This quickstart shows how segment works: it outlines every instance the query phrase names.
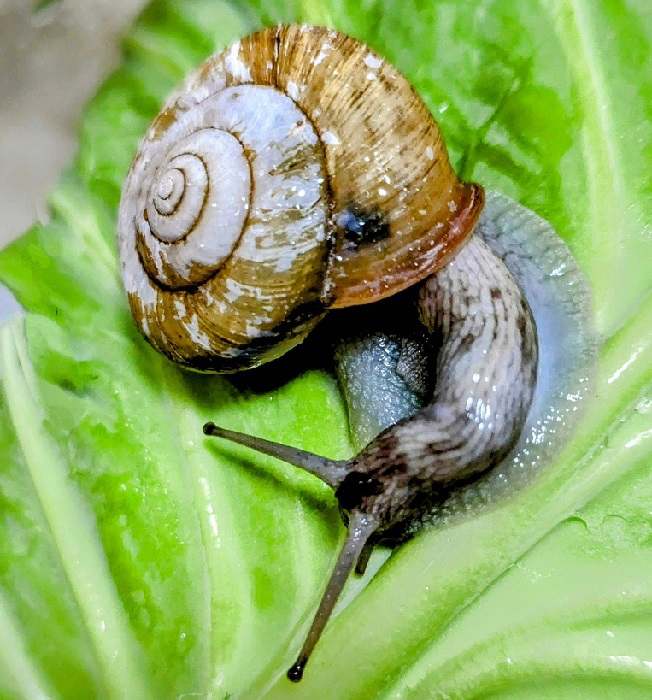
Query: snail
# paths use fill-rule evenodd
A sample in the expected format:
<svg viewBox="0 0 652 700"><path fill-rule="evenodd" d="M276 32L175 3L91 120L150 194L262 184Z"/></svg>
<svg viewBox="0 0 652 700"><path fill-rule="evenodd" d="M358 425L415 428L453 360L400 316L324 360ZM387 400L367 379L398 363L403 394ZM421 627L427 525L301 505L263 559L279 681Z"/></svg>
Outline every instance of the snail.
<svg viewBox="0 0 652 700"><path fill-rule="evenodd" d="M318 27L286 26L265 29L238 42L207 61L171 96L143 139L122 191L117 234L124 282L134 320L151 345L177 363L198 371L235 372L273 360L298 345L326 315L354 313L356 321L339 341L335 352L358 454L349 461L336 461L206 423L204 434L232 440L305 469L333 488L348 527L346 540L297 661L287 673L290 680L298 681L351 571L363 572L373 546L380 541L399 542L412 535L451 495L511 469L510 481L527 468L524 456L536 467L559 443L573 422L565 418L587 392L594 349L588 288L566 247L546 222L500 194L485 192L479 185L462 182L452 170L438 126L405 78L372 49L340 33Z"/></svg>

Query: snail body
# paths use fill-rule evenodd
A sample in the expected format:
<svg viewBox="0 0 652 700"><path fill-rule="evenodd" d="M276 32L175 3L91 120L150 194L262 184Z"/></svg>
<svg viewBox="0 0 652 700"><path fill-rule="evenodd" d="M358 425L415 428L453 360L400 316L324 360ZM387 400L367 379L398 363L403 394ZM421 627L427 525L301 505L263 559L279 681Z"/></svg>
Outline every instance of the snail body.
<svg viewBox="0 0 652 700"><path fill-rule="evenodd" d="M592 320L592 301L588 284L569 251L549 223L500 193L487 192L487 203L474 232L504 264L526 300L537 334L537 368L531 403L518 439L496 468L460 487L444 493L445 501L434 502L431 509L422 503L409 529L392 533L388 540L398 543L432 520L474 511L526 484L559 450L577 421L584 398L589 394L596 350L596 336ZM418 302L424 290L418 290L411 300L397 298L378 304L365 320L357 310L350 310L343 335L336 346L337 372L347 404L352 441L357 450L362 450L380 434L428 406L436 392L438 377L450 381L439 366L443 358L437 350L444 343L440 329L425 335ZM456 384L462 405L464 391L472 395L474 409L481 389L493 375L483 346L473 362L477 371L459 373ZM512 370L506 356L498 370ZM496 415L496 410L483 410L478 418ZM443 329L450 333L450 323Z"/></svg>
<svg viewBox="0 0 652 700"><path fill-rule="evenodd" d="M589 287L567 248L547 222L501 194L491 193L472 239L448 266L422 284L412 308L400 308L406 318L396 318L397 309L380 309L368 319L352 318L348 327L355 328L337 344L338 371L347 402L353 440L360 450L350 461L335 461L207 423L203 431L269 454L315 474L333 488L349 523L347 537L299 657L287 674L291 680L298 681L352 569L361 575L376 543L398 544L449 513L471 513L527 483L562 446L578 420L583 400L590 394L596 351ZM439 350L430 354L423 344L433 338ZM428 331L421 337L415 323Z"/></svg>
<svg viewBox="0 0 652 700"><path fill-rule="evenodd" d="M538 367L537 318L522 291L528 281L500 250L501 235L485 238L473 232L485 199L482 187L460 181L450 166L438 127L405 78L369 48L342 34L315 27L274 27L254 34L205 62L168 101L143 140L124 187L119 216L118 237L123 277L133 315L143 335L155 348L182 365L200 371L230 372L257 366L278 357L302 341L329 310L377 302L402 292L416 298L405 311L419 315L422 335L437 342L433 357L414 348L394 364L379 354L385 383L375 382L376 367L369 363L351 388L343 386L359 451L350 461L335 461L207 423L204 434L225 438L279 458L311 472L333 488L348 523L348 535L299 658L287 676L298 681L351 570L363 571L371 548L378 541L402 541L453 491L491 471L515 448L536 398ZM340 379L377 348L362 336L339 346ZM576 270L567 250L555 259ZM423 379L434 367L435 385L426 388ZM497 227L512 236L508 216ZM379 337L386 351L393 344L381 331Z"/></svg>
<svg viewBox="0 0 652 700"><path fill-rule="evenodd" d="M497 465L513 447L526 420L536 385L537 363L537 337L532 313L521 291L505 265L479 237L474 236L445 268L423 281L417 305L425 329L440 336L434 391L423 408L386 428L349 462L333 462L218 427L209 422L204 428L205 433L238 442L293 463L319 476L334 489L340 506L349 514L347 539L299 657L287 675L293 682L301 679L306 664L320 636L344 584L354 567L362 574L374 543L385 540L402 541L413 525L446 494Z"/></svg>
<svg viewBox="0 0 652 700"><path fill-rule="evenodd" d="M436 382L431 396L423 408L383 431L357 456L336 492L340 503L348 510L359 509L375 520L378 535L388 528L401 535L402 526L408 526L423 506L414 504L434 499L490 469L501 461L518 438L529 410L536 384L537 368L537 336L532 313L518 286L504 264L479 237L474 236L449 264L422 284L418 304L420 316L427 332L439 335L440 347L436 360Z"/></svg>

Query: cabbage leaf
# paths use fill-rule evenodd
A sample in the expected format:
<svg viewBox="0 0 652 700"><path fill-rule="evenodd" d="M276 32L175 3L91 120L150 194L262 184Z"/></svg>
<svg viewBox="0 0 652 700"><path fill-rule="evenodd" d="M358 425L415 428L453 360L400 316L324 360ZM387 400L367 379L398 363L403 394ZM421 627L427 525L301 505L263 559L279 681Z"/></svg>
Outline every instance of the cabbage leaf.
<svg viewBox="0 0 652 700"><path fill-rule="evenodd" d="M473 2L446 0L254 0L228 4L219 0L154 0L124 40L123 62L85 110L78 157L50 198L51 221L37 225L0 254L0 277L28 312L4 326L0 335L0 698L275 698L592 698L610 693L623 698L648 698L652 692L652 283L652 184L652 13L647 0L484 0ZM313 366L298 375L271 369L247 379L203 378L180 370L153 352L134 330L120 285L114 238L120 187L141 136L169 91L210 53L262 25L282 22L324 23L368 42L409 76L440 124L459 173L508 194L552 222L571 248L592 285L601 346L595 393L574 438L533 484L472 518L433 528L400 548L381 567L381 553L363 581L352 582L300 685L291 685L283 675L299 647L343 534L333 495L312 477L238 447L206 442L200 429L206 419L342 459L351 453L343 405L332 376Z"/></svg>

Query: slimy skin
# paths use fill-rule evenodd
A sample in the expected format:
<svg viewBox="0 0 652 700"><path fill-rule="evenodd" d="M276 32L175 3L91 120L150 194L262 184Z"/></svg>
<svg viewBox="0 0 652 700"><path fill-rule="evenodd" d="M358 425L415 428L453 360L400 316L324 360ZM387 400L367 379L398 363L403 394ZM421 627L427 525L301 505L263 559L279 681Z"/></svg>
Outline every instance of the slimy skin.
<svg viewBox="0 0 652 700"><path fill-rule="evenodd" d="M418 303L420 317L427 330L439 338L440 344L436 359L436 381L432 398L425 407L385 430L358 454L336 492L341 505L348 510L359 510L375 520L378 534L390 528L396 532L400 523L407 525L423 507L423 499L432 498L494 467L511 448L521 432L535 390L537 370L537 337L531 311L520 289L504 264L481 239L474 236L449 265L423 283Z"/></svg>

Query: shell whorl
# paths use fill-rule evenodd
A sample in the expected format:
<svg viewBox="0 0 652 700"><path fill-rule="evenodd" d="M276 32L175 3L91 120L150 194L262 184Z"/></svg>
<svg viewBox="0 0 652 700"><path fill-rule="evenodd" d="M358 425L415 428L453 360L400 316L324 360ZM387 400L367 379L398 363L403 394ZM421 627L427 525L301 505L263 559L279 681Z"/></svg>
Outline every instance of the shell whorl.
<svg viewBox="0 0 652 700"><path fill-rule="evenodd" d="M254 34L206 61L169 100L142 141L122 193L118 229L123 275L133 315L147 340L172 359L199 370L230 371L251 367L278 356L303 339L329 308L367 302L398 292L443 265L472 229L482 204L482 189L458 181L450 165L436 124L405 79L366 46L339 33L312 27L275 27Z"/></svg>

